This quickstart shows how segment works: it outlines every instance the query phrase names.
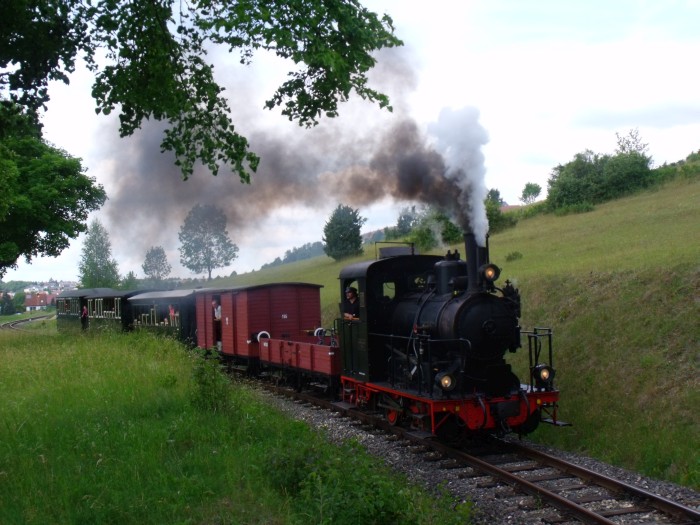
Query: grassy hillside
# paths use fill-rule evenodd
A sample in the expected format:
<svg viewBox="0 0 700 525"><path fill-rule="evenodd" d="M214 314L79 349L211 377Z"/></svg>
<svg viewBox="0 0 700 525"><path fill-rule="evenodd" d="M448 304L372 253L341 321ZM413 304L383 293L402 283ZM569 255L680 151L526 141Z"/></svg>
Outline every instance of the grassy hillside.
<svg viewBox="0 0 700 525"><path fill-rule="evenodd" d="M700 182L697 178L672 182L662 188L598 206L593 212L561 217L546 215L520 221L517 227L491 237L491 259L503 268L502 279L509 278L519 287L523 297L523 327L552 326L555 332L557 381L562 393L560 417L575 424L569 428L541 427L535 438L572 450L583 452L646 474L700 488L700 417L696 411L700 403L700 264ZM340 268L352 260L337 263L328 258L318 258L220 281L216 284L245 284L274 281L305 281L323 284L324 322L329 322L338 311L339 292L337 278ZM508 255L518 252L522 257L508 262ZM375 256L373 247L365 258ZM527 356L518 353L516 362Z"/></svg>

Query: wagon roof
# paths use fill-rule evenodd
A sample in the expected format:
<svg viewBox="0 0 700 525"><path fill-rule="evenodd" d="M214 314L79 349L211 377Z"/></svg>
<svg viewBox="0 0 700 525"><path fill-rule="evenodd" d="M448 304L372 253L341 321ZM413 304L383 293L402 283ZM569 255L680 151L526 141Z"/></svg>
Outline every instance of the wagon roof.
<svg viewBox="0 0 700 525"><path fill-rule="evenodd" d="M131 297L127 300L134 302L160 299L179 299L193 296L197 290L193 289L185 289L181 290L155 291L138 294Z"/></svg>
<svg viewBox="0 0 700 525"><path fill-rule="evenodd" d="M94 297L98 296L102 297L111 296L119 296L123 291L110 288L84 288L80 289L65 290L58 295L57 298L73 298Z"/></svg>
<svg viewBox="0 0 700 525"><path fill-rule="evenodd" d="M203 288L195 290L197 294L208 293L237 292L258 289L284 287L307 287L322 288L323 285L313 283L299 282L278 282L274 283L269 283L222 287Z"/></svg>
<svg viewBox="0 0 700 525"><path fill-rule="evenodd" d="M152 291L147 289L139 290L120 290L109 288L99 287L101 288L89 288L65 290L56 297L61 299L72 298L89 298L93 299L102 298L127 298L137 294L140 294Z"/></svg>

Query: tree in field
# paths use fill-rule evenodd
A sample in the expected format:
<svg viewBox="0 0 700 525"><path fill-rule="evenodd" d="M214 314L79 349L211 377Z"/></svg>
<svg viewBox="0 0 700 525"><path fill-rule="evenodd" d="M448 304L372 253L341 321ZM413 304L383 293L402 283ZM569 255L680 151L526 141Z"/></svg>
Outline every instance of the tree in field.
<svg viewBox="0 0 700 525"><path fill-rule="evenodd" d="M137 288L138 284L138 280L136 275L133 271L129 271L123 278L120 284L120 288L126 290L132 290Z"/></svg>
<svg viewBox="0 0 700 525"><path fill-rule="evenodd" d="M402 209L397 219L397 223L390 235L394 238L399 238L408 235L414 227L418 224L419 218L419 213L416 209L416 205L411 207L406 207Z"/></svg>
<svg viewBox="0 0 700 525"><path fill-rule="evenodd" d="M25 307L24 305L26 298L26 294L23 292L16 292L12 300L14 304L15 310L16 313L25 311Z"/></svg>
<svg viewBox="0 0 700 525"><path fill-rule="evenodd" d="M13 301L8 292L4 292L2 295L2 300L0 304L0 315L12 315L16 313L16 309Z"/></svg>
<svg viewBox="0 0 700 525"><path fill-rule="evenodd" d="M197 160L216 174L221 164L228 164L245 182L258 165L258 157L249 151L247 139L235 131L224 90L215 79L214 66L204 58L216 45L229 52L238 51L240 63L250 65L255 51L267 51L287 60L291 69L287 79L264 104L268 110L280 106L284 115L304 126L314 126L322 115L337 116L339 102L347 100L352 92L391 110L387 96L368 87L366 74L376 62L372 55L376 50L403 44L393 34L393 21L386 15L381 17L361 6L358 0L259 0L245 1L204 0L197 2L156 1L24 0L3 0L0 4L0 91L7 91L12 100L36 110L49 100L48 85L53 79L67 83L80 55L95 77L92 92L98 114L119 111L121 137L132 135L144 120L152 119L168 123L160 148L174 153L184 178L190 175Z"/></svg>
<svg viewBox="0 0 700 525"><path fill-rule="evenodd" d="M227 219L222 209L212 205L198 205L193 207L188 214L179 232L181 264L195 273L207 272L210 281L212 269L224 267L229 265L237 258L238 247L229 239L226 228Z"/></svg>
<svg viewBox="0 0 700 525"><path fill-rule="evenodd" d="M533 203L541 193L541 187L539 184L528 182L525 186L523 190L521 195L520 200L526 205Z"/></svg>
<svg viewBox="0 0 700 525"><path fill-rule="evenodd" d="M171 273L171 266L168 262L164 249L160 246L153 246L147 251L142 268L146 276L150 279L157 282L166 278Z"/></svg>
<svg viewBox="0 0 700 525"><path fill-rule="evenodd" d="M486 198L486 202L490 202L500 207L506 205L506 203L501 196L500 192L497 188L493 188L488 191Z"/></svg>
<svg viewBox="0 0 700 525"><path fill-rule="evenodd" d="M95 218L89 225L83 246L81 260L79 264L79 277L82 287L88 288L101 287L117 287L120 282L117 262L112 258L111 245L108 233L104 226Z"/></svg>
<svg viewBox="0 0 700 525"><path fill-rule="evenodd" d="M517 224L517 220L514 216L503 213L501 208L506 204L500 195L500 191L496 189L490 189L485 200L485 206L489 229L489 233L493 234L504 230Z"/></svg>
<svg viewBox="0 0 700 525"><path fill-rule="evenodd" d="M106 198L105 190L93 178L86 176L80 160L70 156L65 152L49 145L42 140L36 115L29 112L22 112L18 106L0 100L0 278L10 268L15 268L20 256L28 262L36 256L57 256L69 245L70 241L86 230L85 222L89 213L102 205Z"/></svg>
<svg viewBox="0 0 700 525"><path fill-rule="evenodd" d="M324 252L333 259L338 260L362 253L362 239L360 233L361 228L367 219L360 216L359 211L350 207L339 204L333 212L324 227L324 235L323 239L324 247Z"/></svg>

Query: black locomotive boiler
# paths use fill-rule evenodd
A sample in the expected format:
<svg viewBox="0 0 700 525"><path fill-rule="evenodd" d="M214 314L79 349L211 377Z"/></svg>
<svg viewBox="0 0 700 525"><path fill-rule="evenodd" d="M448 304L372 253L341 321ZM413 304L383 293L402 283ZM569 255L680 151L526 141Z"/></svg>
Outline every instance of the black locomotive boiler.
<svg viewBox="0 0 700 525"><path fill-rule="evenodd" d="M530 372L523 385L513 371L505 356L521 347L519 292L507 281L501 289L495 285L501 270L489 261L488 247L479 247L471 233L465 236L466 261L457 253L445 256L400 255L356 264L344 268L340 275L341 290L352 285L359 290L360 312L358 321L338 321L343 360L341 402L384 410L390 423L410 425L420 430L450 438L482 431L529 433L543 420L555 423L559 393L553 382L551 329L540 329L525 334L530 356Z"/></svg>

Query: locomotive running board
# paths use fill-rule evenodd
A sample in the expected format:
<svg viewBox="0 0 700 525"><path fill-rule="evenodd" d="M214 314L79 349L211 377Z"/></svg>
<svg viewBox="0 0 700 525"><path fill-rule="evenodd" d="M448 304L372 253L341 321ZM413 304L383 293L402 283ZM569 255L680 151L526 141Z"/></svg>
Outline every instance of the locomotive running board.
<svg viewBox="0 0 700 525"><path fill-rule="evenodd" d="M559 420L555 421L553 419L549 418L542 418L540 421L543 423L550 424L556 426L562 427L567 426L573 426L573 424L572 423L564 422Z"/></svg>
<svg viewBox="0 0 700 525"><path fill-rule="evenodd" d="M339 402L335 402L331 403L331 405L341 410L348 410L356 408L356 406L350 403L341 401Z"/></svg>
<svg viewBox="0 0 700 525"><path fill-rule="evenodd" d="M435 436L431 433L426 431L420 430L412 430L406 432L406 435L410 436L417 439L428 439L435 438Z"/></svg>

